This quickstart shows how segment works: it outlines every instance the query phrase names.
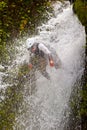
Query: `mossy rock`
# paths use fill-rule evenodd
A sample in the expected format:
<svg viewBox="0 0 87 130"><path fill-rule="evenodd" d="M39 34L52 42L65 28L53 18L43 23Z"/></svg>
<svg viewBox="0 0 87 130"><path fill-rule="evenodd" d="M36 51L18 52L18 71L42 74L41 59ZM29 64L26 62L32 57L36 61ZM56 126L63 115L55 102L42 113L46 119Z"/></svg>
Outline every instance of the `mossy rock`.
<svg viewBox="0 0 87 130"><path fill-rule="evenodd" d="M87 1L85 0L76 0L73 5L73 9L74 11L77 15L82 24L86 27L86 33L87 31Z"/></svg>

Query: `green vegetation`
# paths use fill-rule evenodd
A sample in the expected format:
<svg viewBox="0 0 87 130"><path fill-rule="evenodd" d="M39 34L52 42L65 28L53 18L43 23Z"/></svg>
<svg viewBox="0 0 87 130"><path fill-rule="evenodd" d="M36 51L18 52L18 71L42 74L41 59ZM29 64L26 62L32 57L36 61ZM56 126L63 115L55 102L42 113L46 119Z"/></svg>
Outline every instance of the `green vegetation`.
<svg viewBox="0 0 87 130"><path fill-rule="evenodd" d="M86 29L86 33L87 31L87 0L76 0L73 6L74 11L77 15L81 22L85 27Z"/></svg>
<svg viewBox="0 0 87 130"><path fill-rule="evenodd" d="M15 117L16 117L20 114L22 114L19 112L19 108L22 106L23 98L23 94L25 81L26 83L28 79L23 77L29 73L28 65L27 64L23 64L19 69L18 77L17 75L15 80L14 75L11 71L11 73L9 73L9 76L5 76L3 79L5 83L6 81L8 84L8 81L10 86L7 86L7 88L4 94L2 89L0 92L0 95L5 97L3 98L5 99L1 98L0 101L0 130L13 130L13 127L15 123ZM27 87L29 87L28 85ZM22 113L22 110L21 111Z"/></svg>
<svg viewBox="0 0 87 130"><path fill-rule="evenodd" d="M42 22L40 21L46 21L44 20L48 18L48 16L46 12L47 10L51 11L50 3L49 0L16 0L1 0L0 3L0 16L1 14L0 24L1 28L0 29L0 63L4 64L3 63L3 62L8 61L9 54L8 50L8 46L10 47L14 42L14 40L13 39L18 37L21 36L25 35L27 32L27 35L30 35L35 32L36 27ZM10 44L9 42L10 40ZM7 65L7 62L6 63Z"/></svg>
<svg viewBox="0 0 87 130"><path fill-rule="evenodd" d="M71 107L74 114L75 116L76 114L79 118L79 116L83 116L83 115L87 116L87 83L86 86L84 86L85 89L84 90L80 90L80 88L76 88L78 89L74 90L73 95L73 97L71 101L70 102Z"/></svg>
<svg viewBox="0 0 87 130"><path fill-rule="evenodd" d="M72 92L70 99L70 104L69 104L71 109L71 113L70 111L68 126L72 129L71 130L75 129L79 129L79 125L81 128L81 130L86 130L87 128L87 119L86 121L87 117L87 84L83 86L81 90L81 86L77 85L79 86L75 86Z"/></svg>
<svg viewBox="0 0 87 130"><path fill-rule="evenodd" d="M86 85L82 91L81 94L82 99L80 103L81 104L80 107L80 115L82 115L83 117L83 115L87 116L87 83Z"/></svg>
<svg viewBox="0 0 87 130"><path fill-rule="evenodd" d="M87 35L87 0L76 0L73 6L74 11L77 15L81 22L85 27L86 33ZM86 109L87 105L86 100L87 102L87 94L86 96L87 90L87 84L83 87L84 89L82 91L81 98L82 96L81 108L81 112L79 113L83 115L84 112L84 115L87 115L87 110ZM85 75L85 81L87 79L87 75L86 75L87 70L86 71L85 69L85 73L86 77ZM87 68L87 67L86 65L86 70ZM87 51L87 48L86 49Z"/></svg>
<svg viewBox="0 0 87 130"><path fill-rule="evenodd" d="M77 106L78 106L76 102L75 100L74 102L74 99L72 104L74 104L72 108L74 113L74 110L80 118L81 116L81 124L82 130L86 130L87 128L87 121L86 123L87 117L87 63L85 60L85 67L84 78L82 82L83 82L82 89L80 93L79 91L80 99L78 97L78 102L79 106L77 110L76 107ZM85 27L86 36L87 34L87 0L77 0L74 2L73 9L74 11L77 15L83 26L84 24ZM87 56L87 35L86 37L86 46L85 51L86 49L86 54Z"/></svg>

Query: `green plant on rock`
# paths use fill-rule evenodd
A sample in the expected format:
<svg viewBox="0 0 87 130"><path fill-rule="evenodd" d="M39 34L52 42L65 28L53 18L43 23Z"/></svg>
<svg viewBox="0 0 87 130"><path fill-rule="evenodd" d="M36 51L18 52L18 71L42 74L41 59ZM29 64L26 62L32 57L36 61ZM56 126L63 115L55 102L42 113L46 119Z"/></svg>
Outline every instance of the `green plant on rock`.
<svg viewBox="0 0 87 130"><path fill-rule="evenodd" d="M86 28L87 30L87 1L85 0L76 0L73 6L74 12L75 12L82 23Z"/></svg>
<svg viewBox="0 0 87 130"><path fill-rule="evenodd" d="M32 35L33 33L37 33L36 28L40 23L41 25L41 21L46 21L44 20L48 19L48 15L46 13L47 10L50 10L51 12L51 5L49 0L16 0L18 1L12 0L1 0L0 3L0 15L1 13L0 25L1 29L0 30L0 62L3 63L8 60L10 60L6 57L9 57L9 53L8 55L6 48L8 44L9 46L9 41L12 41L11 43L13 44L13 39L18 37L19 36L24 36L27 32L27 34Z"/></svg>
<svg viewBox="0 0 87 130"><path fill-rule="evenodd" d="M79 111L81 116L85 115L86 117L87 115L87 83L85 87L84 85L84 90L81 91L81 97L82 99L80 103L80 111Z"/></svg>
<svg viewBox="0 0 87 130"><path fill-rule="evenodd" d="M0 130L13 130L13 127L16 121L15 122L15 118L16 118L18 114L20 114L19 110L20 106L22 106L23 99L23 95L24 85L26 81L27 83L27 78L24 78L24 76L28 73L29 73L28 65L27 64L23 64L19 69L18 75L17 75L15 80L14 78L14 74L12 78L11 76L10 78L11 74L10 72L9 77L4 77L6 78L4 79L8 80L7 79L8 78L9 81L10 80L9 85L6 90L4 94L3 94L2 90L0 93L3 97L4 95L4 99L0 100ZM7 81L5 81L7 82L9 82Z"/></svg>

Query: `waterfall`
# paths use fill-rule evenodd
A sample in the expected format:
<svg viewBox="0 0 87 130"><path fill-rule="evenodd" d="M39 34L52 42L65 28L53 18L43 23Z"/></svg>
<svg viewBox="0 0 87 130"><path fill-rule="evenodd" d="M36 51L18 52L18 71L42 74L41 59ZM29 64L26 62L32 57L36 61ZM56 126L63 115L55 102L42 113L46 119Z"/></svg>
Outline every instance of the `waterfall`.
<svg viewBox="0 0 87 130"><path fill-rule="evenodd" d="M24 102L24 107L25 111L16 119L17 121L17 126L13 129L18 130L63 130L63 126L62 121L67 117L64 117L64 113L66 109L69 110L68 105L69 98L74 85L76 83L77 79L81 79L82 73L83 75L84 65L83 67L85 50L84 47L86 41L85 40L85 30L75 14L74 14L72 10L72 6L68 3L69 4L64 5L59 2L57 4L57 2L53 5L54 11L54 16L51 17L46 24L42 24L38 29L38 35L34 36L35 37L36 37L38 42L43 42L47 45L49 45L55 49L61 61L61 66L57 71L55 68L51 68L47 65L47 71L49 74L52 80L48 80L39 73L36 73L36 77L40 77L36 79L36 90L34 94L25 97ZM26 48L24 44L21 49L24 51L20 51L20 53L17 58L16 63L22 62L22 60L24 60L28 58L28 55L24 53L28 53ZM23 54L21 59L21 57L21 54ZM28 87L28 83L26 86Z"/></svg>

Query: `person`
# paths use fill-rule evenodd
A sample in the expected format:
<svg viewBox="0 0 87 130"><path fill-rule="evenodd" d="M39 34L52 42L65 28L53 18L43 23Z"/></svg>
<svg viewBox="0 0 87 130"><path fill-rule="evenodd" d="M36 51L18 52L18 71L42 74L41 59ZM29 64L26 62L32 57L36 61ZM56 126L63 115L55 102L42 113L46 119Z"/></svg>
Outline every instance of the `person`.
<svg viewBox="0 0 87 130"><path fill-rule="evenodd" d="M38 43L34 38L28 38L26 41L28 51L30 52L29 68L33 68L34 70L38 69L40 71L42 75L48 79L50 79L50 77L47 71L46 72L46 67L48 64L48 62L51 67L55 67L57 70L58 66L56 62L55 64L52 54L52 53L47 47L47 46L42 43Z"/></svg>

